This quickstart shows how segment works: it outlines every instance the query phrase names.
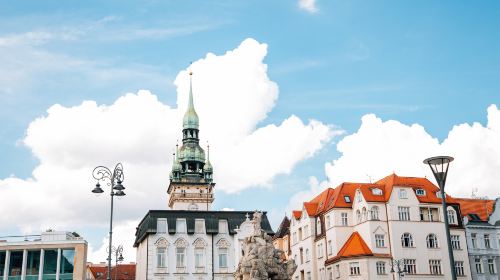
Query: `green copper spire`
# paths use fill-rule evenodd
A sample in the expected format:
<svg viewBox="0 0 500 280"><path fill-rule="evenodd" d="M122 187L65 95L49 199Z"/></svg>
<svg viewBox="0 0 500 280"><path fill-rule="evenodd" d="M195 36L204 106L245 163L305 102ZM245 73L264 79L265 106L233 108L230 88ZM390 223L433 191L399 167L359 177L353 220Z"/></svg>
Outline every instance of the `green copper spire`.
<svg viewBox="0 0 500 280"><path fill-rule="evenodd" d="M190 77L190 87L189 96L188 107L183 119L183 129L198 129L199 127L199 119L194 107L193 95L192 88L192 72L189 73Z"/></svg>

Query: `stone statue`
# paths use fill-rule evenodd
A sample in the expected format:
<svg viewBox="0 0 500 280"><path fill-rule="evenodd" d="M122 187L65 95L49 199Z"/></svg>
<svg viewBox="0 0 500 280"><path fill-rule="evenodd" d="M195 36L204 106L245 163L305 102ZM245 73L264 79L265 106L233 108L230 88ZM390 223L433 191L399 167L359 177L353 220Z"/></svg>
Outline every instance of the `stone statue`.
<svg viewBox="0 0 500 280"><path fill-rule="evenodd" d="M294 260L286 260L283 251L274 248L271 237L261 229L261 225L262 213L256 211L253 216L252 222L254 229L253 235L246 237L243 243L243 255L234 274L235 279L240 280L290 280L297 267Z"/></svg>

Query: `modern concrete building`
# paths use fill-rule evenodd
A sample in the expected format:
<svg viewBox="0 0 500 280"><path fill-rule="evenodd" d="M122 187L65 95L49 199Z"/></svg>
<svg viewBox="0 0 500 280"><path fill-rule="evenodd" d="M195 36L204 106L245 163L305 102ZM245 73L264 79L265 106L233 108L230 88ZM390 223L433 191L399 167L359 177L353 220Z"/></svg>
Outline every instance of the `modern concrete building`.
<svg viewBox="0 0 500 280"><path fill-rule="evenodd" d="M37 236L24 237L20 240L12 237L0 238L0 280L55 280L72 279L85 280L86 263L87 253L87 242L75 233L51 231L47 231Z"/></svg>
<svg viewBox="0 0 500 280"><path fill-rule="evenodd" d="M170 176L170 183L167 190L169 196L168 203L169 210L150 210L137 227L136 236L134 245L137 249L136 270L136 278L140 280L161 279L195 280L208 279L216 280L232 279L242 253L242 243L244 239L254 232L251 221L254 211L211 211L214 195L213 169L209 159L209 154L205 155L205 150L199 146L199 119L194 107L192 87L190 87L188 108L183 119L182 146L177 148ZM264 212L260 227L268 234L274 234Z"/></svg>
<svg viewBox="0 0 500 280"><path fill-rule="evenodd" d="M291 254L298 265L293 280L374 279L398 279L391 272L391 264L393 260L400 260L405 271L404 280L424 279L451 279L451 271L443 216L448 214L455 258L454 268L460 278L468 280L471 276L464 229L460 216L460 206L452 197L447 197L448 209L442 209L438 188L425 178L401 177L394 174L373 183L344 183L333 189L328 188L309 202L304 202L302 209L293 212L290 230Z"/></svg>
<svg viewBox="0 0 500 280"><path fill-rule="evenodd" d="M472 275L472 279L476 280L496 280L500 279L498 269L500 266L500 197L495 200L475 199L462 199L457 199L461 207L461 212L466 230L468 252Z"/></svg>

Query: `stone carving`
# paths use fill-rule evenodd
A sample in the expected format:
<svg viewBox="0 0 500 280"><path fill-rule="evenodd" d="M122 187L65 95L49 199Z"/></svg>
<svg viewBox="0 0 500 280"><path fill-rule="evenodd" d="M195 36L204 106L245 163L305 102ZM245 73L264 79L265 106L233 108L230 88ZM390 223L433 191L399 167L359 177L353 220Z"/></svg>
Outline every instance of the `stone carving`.
<svg viewBox="0 0 500 280"><path fill-rule="evenodd" d="M274 248L271 236L267 235L261 228L260 224L262 216L262 212L254 212L252 223L254 230L253 234L245 239L242 246L243 250L243 255L234 274L235 279L240 280L290 280L297 267L294 260L286 260L283 251Z"/></svg>

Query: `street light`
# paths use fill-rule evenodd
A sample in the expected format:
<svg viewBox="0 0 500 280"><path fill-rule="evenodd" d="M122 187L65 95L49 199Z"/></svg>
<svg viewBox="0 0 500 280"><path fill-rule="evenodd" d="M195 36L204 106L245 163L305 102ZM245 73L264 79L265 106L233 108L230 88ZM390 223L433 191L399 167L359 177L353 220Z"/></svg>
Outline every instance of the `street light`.
<svg viewBox="0 0 500 280"><path fill-rule="evenodd" d="M391 267L391 271L390 272L394 274L395 273L397 273L398 277L398 279L402 279L407 271L406 270L405 261L406 260L402 259L397 260L391 259L391 264L390 262Z"/></svg>
<svg viewBox="0 0 500 280"><path fill-rule="evenodd" d="M100 181L104 183L108 186L110 186L111 192L110 190L111 204L110 217L109 240L109 246L110 250L108 250L108 272L107 279L111 280L111 266L112 242L112 234L113 212L113 200L114 196L122 197L126 195L124 191L125 187L121 184L124 180L123 167L121 163L118 163L115 167L114 171L112 173L107 167L101 166L96 167L93 171L92 176L98 181L95 187L91 192L98 195L104 192L104 191L101 187Z"/></svg>
<svg viewBox="0 0 500 280"><path fill-rule="evenodd" d="M449 165L454 159L453 157L445 156L438 156L436 157L432 157L424 160L423 163L429 165L437 182L440 189L444 220L445 224L445 230L447 239L448 251L450 263L451 272L452 280L456 280L457 279L456 275L454 258L453 251L451 245L451 241L449 224L447 212L447 207L445 191L445 186Z"/></svg>
<svg viewBox="0 0 500 280"><path fill-rule="evenodd" d="M110 253L114 254L115 258L115 280L118 279L118 263L123 261L124 259L122 254L123 252L123 245L120 245L117 247L112 246L110 251L109 246L107 249L108 253Z"/></svg>

